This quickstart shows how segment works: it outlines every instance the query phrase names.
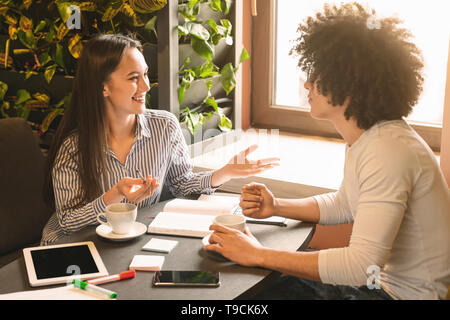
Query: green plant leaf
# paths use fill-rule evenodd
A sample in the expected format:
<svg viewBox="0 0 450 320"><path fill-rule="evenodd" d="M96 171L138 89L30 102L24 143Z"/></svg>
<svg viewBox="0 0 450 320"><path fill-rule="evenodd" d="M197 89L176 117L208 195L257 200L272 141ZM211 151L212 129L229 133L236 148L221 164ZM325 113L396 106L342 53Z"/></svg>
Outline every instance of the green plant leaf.
<svg viewBox="0 0 450 320"><path fill-rule="evenodd" d="M210 96L210 91L213 85L213 81L211 80L209 80L205 82L205 84L207 88L207 90L209 94L208 95L208 99L211 95Z"/></svg>
<svg viewBox="0 0 450 320"><path fill-rule="evenodd" d="M69 92L55 105L55 108L65 108L69 105L71 96L72 94L73 93Z"/></svg>
<svg viewBox="0 0 450 320"><path fill-rule="evenodd" d="M76 59L77 59L80 57L82 49L83 48L81 40L81 37L78 33L69 39L68 44L68 49L72 56Z"/></svg>
<svg viewBox="0 0 450 320"><path fill-rule="evenodd" d="M56 70L57 65L55 64L53 64L46 68L45 72L44 73L44 77L49 85L53 77Z"/></svg>
<svg viewBox="0 0 450 320"><path fill-rule="evenodd" d="M179 38L183 36L187 36L189 35L189 31L183 26L178 25L180 26L177 27L178 31L178 36Z"/></svg>
<svg viewBox="0 0 450 320"><path fill-rule="evenodd" d="M3 65L5 69L9 66L9 62L8 64L10 57L9 58L10 43L11 39L8 38L6 41L5 48L5 52L3 57L4 61L3 60Z"/></svg>
<svg viewBox="0 0 450 320"><path fill-rule="evenodd" d="M20 117L21 117L26 121L27 121L30 113L31 109L26 108L22 108L20 113Z"/></svg>
<svg viewBox="0 0 450 320"><path fill-rule="evenodd" d="M156 38L158 37L156 29L156 25L157 17L155 14L155 16L148 20L149 21L145 24L144 29L148 31L149 33L152 32L154 33Z"/></svg>
<svg viewBox="0 0 450 320"><path fill-rule="evenodd" d="M103 15L101 19L102 22L105 22L113 19L119 12L121 8L115 8L112 6L111 6L107 8Z"/></svg>
<svg viewBox="0 0 450 320"><path fill-rule="evenodd" d="M192 135L193 136L195 136L199 129L201 128L205 121L205 116L201 113L194 112L190 112L188 108L185 109L187 113L185 118L185 122L188 129Z"/></svg>
<svg viewBox="0 0 450 320"><path fill-rule="evenodd" d="M201 40L195 37L191 37L191 45L194 51L206 60L211 61L214 53L214 50L212 46L205 40Z"/></svg>
<svg viewBox="0 0 450 320"><path fill-rule="evenodd" d="M48 105L50 101L50 97L47 95L43 93L35 92L37 93L33 94L33 98L34 98L39 101L43 103L44 104Z"/></svg>
<svg viewBox="0 0 450 320"><path fill-rule="evenodd" d="M190 36L193 37L197 38L200 40L208 40L210 36L210 34L208 30L200 23L194 22L186 22L184 26L185 29L188 30Z"/></svg>
<svg viewBox="0 0 450 320"><path fill-rule="evenodd" d="M221 6L224 14L227 15L229 12L230 6L231 8L232 0L222 0L222 4Z"/></svg>
<svg viewBox="0 0 450 320"><path fill-rule="evenodd" d="M24 106L24 109L32 110L39 109L46 109L48 108L48 104L43 103L43 102L36 99L31 99L27 101Z"/></svg>
<svg viewBox="0 0 450 320"><path fill-rule="evenodd" d="M249 59L250 57L246 49L244 47L241 52L240 59L240 63L241 63Z"/></svg>
<svg viewBox="0 0 450 320"><path fill-rule="evenodd" d="M213 20L211 19L209 19L205 21L206 24L211 27L212 30L216 33L220 32L218 31L218 27L217 23Z"/></svg>
<svg viewBox="0 0 450 320"><path fill-rule="evenodd" d="M0 108L0 114L5 118L9 118L9 115L4 111L7 110L8 110L10 106L9 102L5 101L4 101Z"/></svg>
<svg viewBox="0 0 450 320"><path fill-rule="evenodd" d="M45 41L48 42L52 42L56 37L56 32L54 27L50 27L50 29L47 33L45 37Z"/></svg>
<svg viewBox="0 0 450 320"><path fill-rule="evenodd" d="M66 24L62 22L59 26L57 30L57 31L56 35L58 40L62 40L65 37L69 31L69 30L66 25Z"/></svg>
<svg viewBox="0 0 450 320"><path fill-rule="evenodd" d="M217 72L218 68L211 62L213 61L206 61L199 67L194 67L190 69L194 72L194 77L197 78L208 78L216 75L219 73Z"/></svg>
<svg viewBox="0 0 450 320"><path fill-rule="evenodd" d="M3 100L6 93L8 89L8 85L5 83L1 81L0 82L0 101L2 101Z"/></svg>
<svg viewBox="0 0 450 320"><path fill-rule="evenodd" d="M56 4L58 9L59 15L60 13L61 18L64 23L67 23L67 21L70 17L72 14L71 10L68 8L73 4L69 2L60 2Z"/></svg>
<svg viewBox="0 0 450 320"><path fill-rule="evenodd" d="M180 4L179 7L178 11L180 15L182 15L185 21L195 21L200 9L199 2L198 0L191 0L186 4Z"/></svg>
<svg viewBox="0 0 450 320"><path fill-rule="evenodd" d="M184 99L184 95L186 90L189 89L191 84L194 79L195 74L194 73L191 69L187 69L183 70L184 73L182 79L181 77L181 82L179 86L178 92L179 104L183 104L182 103Z"/></svg>
<svg viewBox="0 0 450 320"><path fill-rule="evenodd" d="M56 64L65 69L64 56L64 47L58 43L56 45L56 50L54 59L56 63Z"/></svg>
<svg viewBox="0 0 450 320"><path fill-rule="evenodd" d="M130 5L124 2L121 8L121 12L122 12L129 17L133 18L136 17L136 13Z"/></svg>
<svg viewBox="0 0 450 320"><path fill-rule="evenodd" d="M33 52L29 49L14 49L13 51L14 55L18 55Z"/></svg>
<svg viewBox="0 0 450 320"><path fill-rule="evenodd" d="M210 97L208 98L204 101L204 104L211 106L215 111L216 112L218 112L218 105L214 98Z"/></svg>
<svg viewBox="0 0 450 320"><path fill-rule="evenodd" d="M25 32L31 31L33 27L33 23L31 19L27 18L27 17L22 15L20 18L19 25L21 29Z"/></svg>
<svg viewBox="0 0 450 320"><path fill-rule="evenodd" d="M43 51L38 57L39 62L40 60L41 67L45 66L45 65L51 61L51 58L48 51Z"/></svg>
<svg viewBox="0 0 450 320"><path fill-rule="evenodd" d="M41 130L44 134L48 129L53 121L58 115L63 113L64 111L65 110L61 108L57 108L48 113L47 115L42 122L41 129Z"/></svg>
<svg viewBox="0 0 450 320"><path fill-rule="evenodd" d="M32 75L36 75L39 73L32 70L27 70L25 73L25 80L29 79Z"/></svg>
<svg viewBox="0 0 450 320"><path fill-rule="evenodd" d="M215 11L222 12L221 0L211 0L209 5L211 9Z"/></svg>
<svg viewBox="0 0 450 320"><path fill-rule="evenodd" d="M16 40L18 36L18 30L16 26L14 25L9 25L8 30L9 36L11 40Z"/></svg>
<svg viewBox="0 0 450 320"><path fill-rule="evenodd" d="M222 115L220 119L219 128L220 129L224 132L230 131L232 128L232 121L227 117L223 114Z"/></svg>
<svg viewBox="0 0 450 320"><path fill-rule="evenodd" d="M77 4L81 11L95 11L97 7L95 3L93 2L80 2L82 3L77 3Z"/></svg>
<svg viewBox="0 0 450 320"><path fill-rule="evenodd" d="M18 37L21 43L27 48L35 50L36 48L36 40L34 36L34 33L30 30L27 32L25 32L21 29L19 29L18 32Z"/></svg>
<svg viewBox="0 0 450 320"><path fill-rule="evenodd" d="M34 31L35 34L39 32L44 29L47 24L45 20L41 20L39 24L36 27Z"/></svg>
<svg viewBox="0 0 450 320"><path fill-rule="evenodd" d="M25 102L30 99L31 99L31 95L30 94L27 90L23 89L19 89L16 94L17 98L15 102L15 104L16 106L21 104Z"/></svg>
<svg viewBox="0 0 450 320"><path fill-rule="evenodd" d="M236 81L235 70L232 64L233 63L228 63L222 68L221 72L220 81L227 95L233 90L236 84Z"/></svg>
<svg viewBox="0 0 450 320"><path fill-rule="evenodd" d="M184 61L182 65L179 70L181 71L187 66L191 63L191 60L189 56L187 56Z"/></svg>
<svg viewBox="0 0 450 320"><path fill-rule="evenodd" d="M13 16L11 16L7 14L5 14L4 16L3 14L4 20L4 21L6 24L13 25L17 25L17 19Z"/></svg>

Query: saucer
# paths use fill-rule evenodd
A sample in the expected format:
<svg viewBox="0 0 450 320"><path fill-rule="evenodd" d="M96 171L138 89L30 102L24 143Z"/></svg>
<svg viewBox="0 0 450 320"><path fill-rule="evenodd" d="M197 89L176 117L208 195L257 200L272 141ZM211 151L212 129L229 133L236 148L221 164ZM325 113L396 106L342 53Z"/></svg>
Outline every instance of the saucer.
<svg viewBox="0 0 450 320"><path fill-rule="evenodd" d="M110 226L101 224L96 228L96 232L99 236L110 240L117 241L125 241L133 239L138 237L145 233L146 233L147 229L146 225L143 224L135 221L131 230L128 234L117 234L113 232Z"/></svg>
<svg viewBox="0 0 450 320"><path fill-rule="evenodd" d="M206 250L203 247L203 252L204 252L211 258L218 261L223 262L229 262L230 260L219 253L218 252ZM210 244L209 241L209 239L212 233L211 233L206 236L201 239L203 240L201 240L204 247Z"/></svg>

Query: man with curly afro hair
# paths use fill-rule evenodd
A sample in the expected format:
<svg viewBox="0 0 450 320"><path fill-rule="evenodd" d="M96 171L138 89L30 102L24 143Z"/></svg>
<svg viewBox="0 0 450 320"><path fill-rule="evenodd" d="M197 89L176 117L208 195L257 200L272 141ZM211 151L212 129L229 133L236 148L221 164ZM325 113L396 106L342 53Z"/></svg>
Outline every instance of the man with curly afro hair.
<svg viewBox="0 0 450 320"><path fill-rule="evenodd" d="M308 252L287 252L264 247L247 231L243 233L213 224L208 250L213 250L242 265L262 267L279 271L285 275L254 298L265 299L444 299L450 284L450 194L436 158L428 146L404 119L418 101L423 85L423 59L419 50L411 40L412 34L399 26L401 21L396 18L377 18L375 11L354 3L337 6L325 5L323 11L308 19L298 27L299 37L290 53L299 56L299 67L309 75L305 84L313 117L331 121L346 143L346 156L343 181L338 191L301 199L277 199L266 186L253 182L243 187L240 204L246 216L257 218L276 216L328 225L354 223L348 247Z"/></svg>

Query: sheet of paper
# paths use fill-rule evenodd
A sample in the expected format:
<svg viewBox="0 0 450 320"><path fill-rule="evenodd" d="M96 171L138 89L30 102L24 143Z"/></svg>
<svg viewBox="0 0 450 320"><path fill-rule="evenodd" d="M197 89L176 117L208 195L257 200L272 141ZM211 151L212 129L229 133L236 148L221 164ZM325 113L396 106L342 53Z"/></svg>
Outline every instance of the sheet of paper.
<svg viewBox="0 0 450 320"><path fill-rule="evenodd" d="M74 288L72 284L67 286L47 289L32 290L0 295L0 300L111 300L101 297L90 292L87 292L77 288Z"/></svg>
<svg viewBox="0 0 450 320"><path fill-rule="evenodd" d="M178 241L172 240L168 240L162 239L152 238L149 242L145 244L142 250L147 251L159 252L164 253L170 253L170 252L178 243Z"/></svg>
<svg viewBox="0 0 450 320"><path fill-rule="evenodd" d="M164 256L160 256L140 255L135 255L129 267L130 270L143 271L157 271L161 270L161 268L164 262Z"/></svg>

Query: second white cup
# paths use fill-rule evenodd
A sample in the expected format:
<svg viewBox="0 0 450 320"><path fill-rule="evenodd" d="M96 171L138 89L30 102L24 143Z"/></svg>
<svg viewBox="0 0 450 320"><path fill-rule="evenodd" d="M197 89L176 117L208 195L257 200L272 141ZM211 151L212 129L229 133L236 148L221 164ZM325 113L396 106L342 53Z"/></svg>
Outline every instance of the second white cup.
<svg viewBox="0 0 450 320"><path fill-rule="evenodd" d="M104 215L97 216L97 221L103 224L110 226L113 232L117 234L128 234L131 230L136 220L137 214L137 206L133 204L129 203L114 203L106 207ZM102 221L99 217L103 217L107 222Z"/></svg>
<svg viewBox="0 0 450 320"><path fill-rule="evenodd" d="M241 215L227 214L225 215L220 215L215 218L213 222L216 224L222 225L231 228L244 232L246 224L245 221L245 217Z"/></svg>

